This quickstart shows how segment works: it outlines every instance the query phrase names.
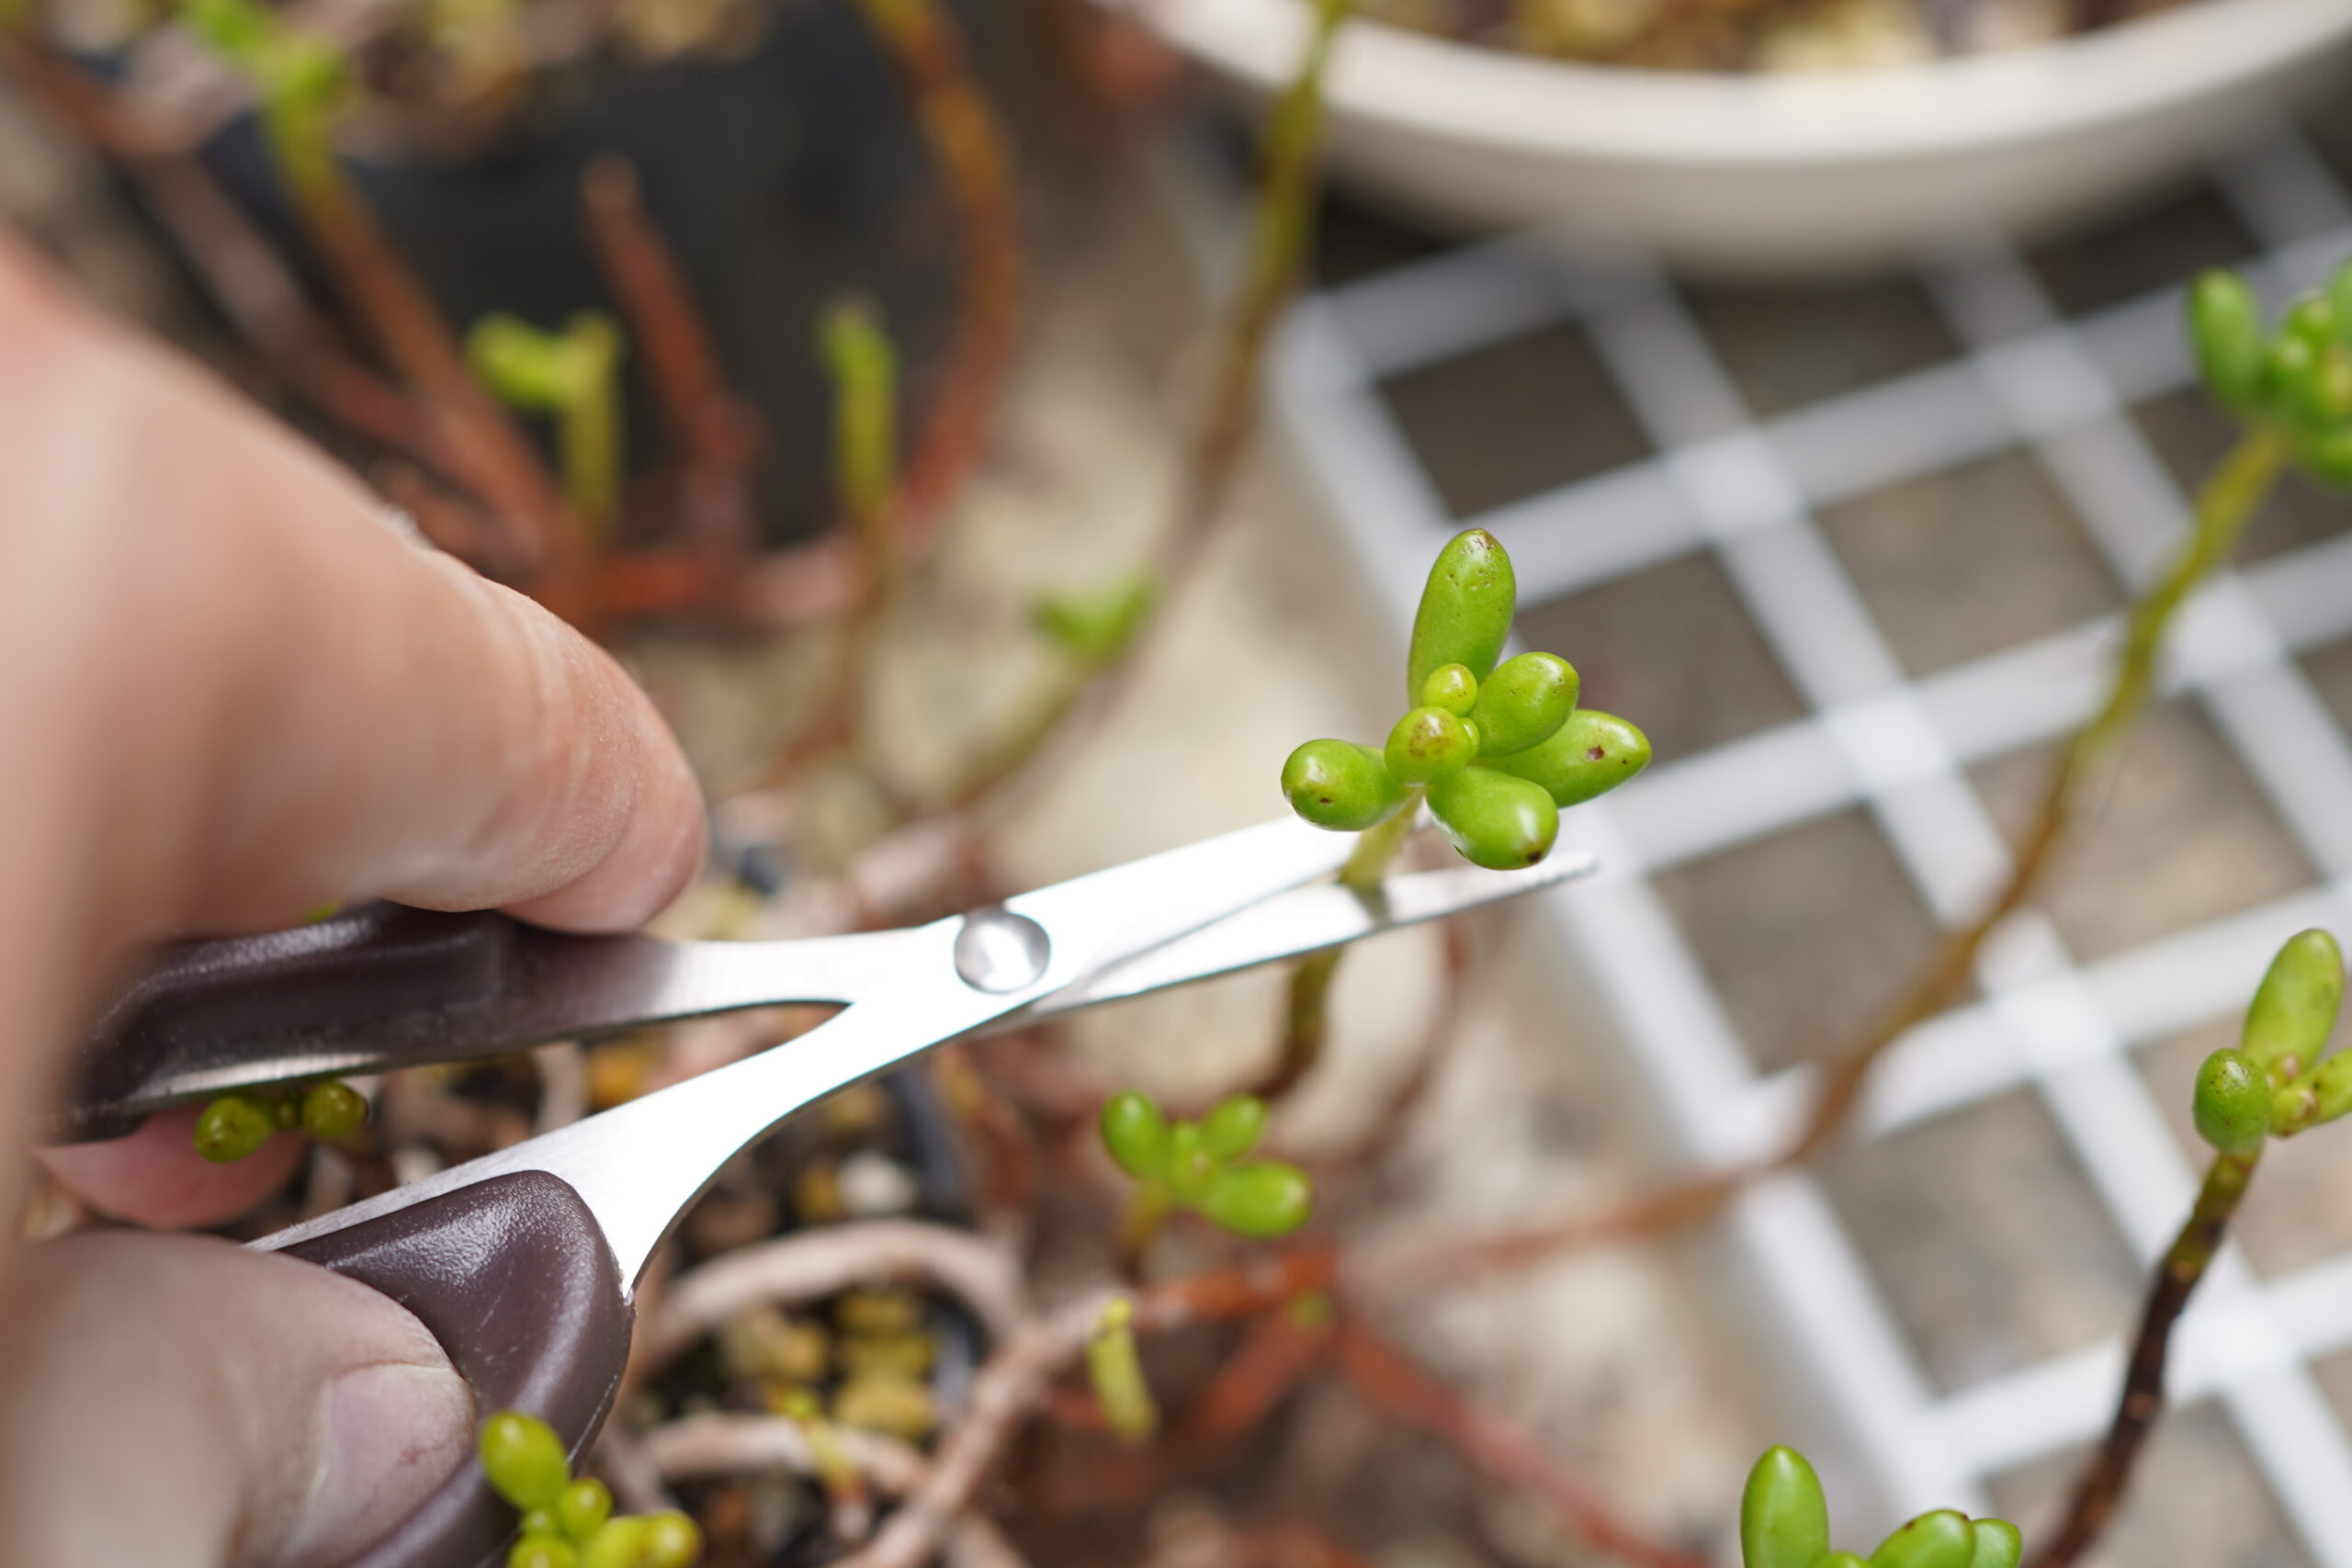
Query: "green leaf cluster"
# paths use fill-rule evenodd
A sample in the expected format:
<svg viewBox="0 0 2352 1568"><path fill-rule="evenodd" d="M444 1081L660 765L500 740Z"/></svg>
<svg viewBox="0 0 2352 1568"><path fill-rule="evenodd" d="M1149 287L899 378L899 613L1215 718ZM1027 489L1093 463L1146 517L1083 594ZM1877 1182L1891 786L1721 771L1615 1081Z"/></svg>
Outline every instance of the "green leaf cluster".
<svg viewBox="0 0 2352 1568"><path fill-rule="evenodd" d="M1460 854L1482 867L1514 870L1543 861L1557 838L1559 810L1596 797L1638 773L1650 759L1650 743L1635 726L1612 715L1577 707L1580 682L1573 666L1554 653L1530 652L1501 661L1516 606L1515 573L1504 547L1484 529L1471 529L1450 540L1431 567L1417 613L1408 660L1408 709L1378 750L1341 739L1311 739L1293 751L1283 769L1282 788L1295 813L1318 827L1353 832L1371 829L1427 799L1432 815Z"/></svg>
<svg viewBox="0 0 2352 1568"><path fill-rule="evenodd" d="M329 1079L304 1085L243 1090L216 1098L199 1114L191 1137L196 1149L205 1159L217 1163L233 1163L258 1150L275 1133L299 1131L323 1141L340 1139L357 1130L366 1122L368 1109L365 1098L342 1080Z"/></svg>
<svg viewBox="0 0 2352 1568"><path fill-rule="evenodd" d="M1972 1519L1957 1510L1936 1510L1917 1516L1891 1533L1868 1558L1831 1550L1826 1501L1815 1472L1801 1453L1788 1447L1774 1447L1760 1456L1749 1476L1741 1500L1740 1534L1744 1568L2017 1568L2022 1553L2021 1536L2014 1525L1996 1518Z"/></svg>
<svg viewBox="0 0 2352 1568"><path fill-rule="evenodd" d="M1169 1120L1155 1100L1136 1090L1115 1094L1103 1107L1100 1122L1104 1145L1120 1168L1143 1185L1141 1196L1156 1211L1180 1207L1193 1210L1221 1227L1249 1237L1266 1239L1287 1234L1305 1223L1312 1212L1312 1186L1304 1172L1284 1161L1247 1158L1263 1134L1267 1105L1255 1096L1238 1095L1223 1100L1198 1121Z"/></svg>
<svg viewBox="0 0 2352 1568"><path fill-rule="evenodd" d="M2239 1045L2217 1050L2199 1066L2192 1109L2199 1134L2223 1154L2245 1156L2256 1154L2268 1137L2288 1137L2352 1112L2352 1053L2325 1054L2345 991L2345 962L2337 939L2325 930L2311 929L2290 937L2275 956L2248 1010Z"/></svg>
<svg viewBox="0 0 2352 1568"><path fill-rule="evenodd" d="M611 1493L600 1480L572 1477L563 1443L548 1423L516 1410L497 1412L483 1422L478 1439L479 1461L492 1489L522 1513L520 1534L508 1554L508 1568L689 1568L701 1554L701 1531L690 1517L675 1510L642 1516L613 1517Z"/></svg>
<svg viewBox="0 0 2352 1568"><path fill-rule="evenodd" d="M2201 380L2213 400L2240 422L2278 431L2301 468L2320 484L2352 491L2352 263L2346 263L2324 289L2309 292L2291 301L2275 325L2266 322L2260 303L2241 276L2223 269L2210 270L2193 282L2188 296L2189 334Z"/></svg>

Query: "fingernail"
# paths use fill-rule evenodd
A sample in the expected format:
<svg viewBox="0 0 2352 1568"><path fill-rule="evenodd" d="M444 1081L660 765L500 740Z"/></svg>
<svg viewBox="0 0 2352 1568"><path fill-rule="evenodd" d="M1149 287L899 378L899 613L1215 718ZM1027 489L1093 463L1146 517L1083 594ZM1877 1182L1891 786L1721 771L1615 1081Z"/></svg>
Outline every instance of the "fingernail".
<svg viewBox="0 0 2352 1568"><path fill-rule="evenodd" d="M318 1464L306 1506L277 1559L283 1568L302 1568L342 1562L363 1549L412 1512L471 1454L472 1401L462 1381L449 1369L394 1362L370 1365L342 1373L326 1386L320 1421L321 1444Z"/></svg>

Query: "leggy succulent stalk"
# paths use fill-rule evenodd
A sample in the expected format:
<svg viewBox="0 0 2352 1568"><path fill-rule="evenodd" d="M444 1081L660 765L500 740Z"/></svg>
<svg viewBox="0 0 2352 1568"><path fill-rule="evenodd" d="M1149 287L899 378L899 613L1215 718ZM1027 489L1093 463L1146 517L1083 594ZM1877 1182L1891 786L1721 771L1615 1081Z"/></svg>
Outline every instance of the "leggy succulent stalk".
<svg viewBox="0 0 2352 1568"><path fill-rule="evenodd" d="M594 613L585 573L585 548L568 510L529 446L469 370L446 321L344 174L332 142L334 117L350 73L334 46L299 32L253 0L198 0L187 14L198 37L256 86L269 144L288 199L385 359L417 395L455 476L475 494L500 525L519 525L525 535L504 541L494 567L517 577L537 596L576 623L588 624Z"/></svg>
<svg viewBox="0 0 2352 1568"><path fill-rule="evenodd" d="M2248 1010L2239 1046L2215 1051L2199 1068L2192 1107L2199 1133L2216 1148L2188 1217L2156 1268L2139 1319L2118 1404L2105 1437L2075 1483L2064 1519L2033 1561L2032 1568L2069 1568L2097 1541L2123 1499L2137 1457L2164 1407L2168 1354L2174 1326L2217 1255L2270 1139L2293 1136L2352 1111L2352 1054L2324 1058L2341 1003L2345 985L2344 955L2332 933L2312 929L2290 939L2274 958Z"/></svg>

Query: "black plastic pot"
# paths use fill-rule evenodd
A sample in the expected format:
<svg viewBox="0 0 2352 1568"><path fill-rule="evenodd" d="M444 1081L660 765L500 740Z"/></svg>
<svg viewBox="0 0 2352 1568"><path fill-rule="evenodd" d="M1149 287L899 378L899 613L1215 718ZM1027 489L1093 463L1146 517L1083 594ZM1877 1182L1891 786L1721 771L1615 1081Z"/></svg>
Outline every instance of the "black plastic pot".
<svg viewBox="0 0 2352 1568"><path fill-rule="evenodd" d="M545 83L493 142L463 158L348 156L345 162L387 230L460 333L481 314L502 310L550 328L582 309L616 310L583 234L580 175L597 154L617 152L637 164L648 210L681 261L734 388L765 417L767 444L757 479L757 505L768 539L780 544L814 533L833 516L828 465L828 393L815 356L815 321L828 301L854 292L876 302L899 348L910 401L919 405L953 329L956 254L951 217L928 152L893 69L849 4L786 0L757 51L739 60L600 69ZM254 120L231 122L202 149L205 161L296 265L331 312L337 297L286 205ZM642 473L667 456L670 443L641 373L631 368L627 390L631 470ZM951 5L969 28L975 9Z"/></svg>

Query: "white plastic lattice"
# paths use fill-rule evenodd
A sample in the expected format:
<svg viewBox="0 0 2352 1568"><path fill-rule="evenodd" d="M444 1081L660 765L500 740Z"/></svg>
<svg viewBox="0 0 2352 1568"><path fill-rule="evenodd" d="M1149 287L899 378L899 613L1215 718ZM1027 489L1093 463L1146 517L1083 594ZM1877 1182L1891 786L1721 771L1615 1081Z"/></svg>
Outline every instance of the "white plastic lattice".
<svg viewBox="0 0 2352 1568"><path fill-rule="evenodd" d="M1990 240L1944 256L1918 275L1961 353L1941 364L1768 419L1753 418L1682 291L1662 275L1582 272L1539 242L1503 240L1439 254L1310 295L1288 320L1272 366L1274 409L1400 629L1436 545L1474 523L1506 541L1531 605L1700 551L1713 555L1803 698L1804 717L1659 766L1620 795L1575 813L1572 833L1602 852L1603 878L1561 892L1546 912L1599 980L1692 1158L1726 1162L1778 1145L1802 1107L1806 1069L1761 1073L1655 879L1677 865L1859 805L1873 816L1936 919L1963 922L2007 871L2009 852L1964 768L2066 732L2103 686L2112 617L1911 680L1815 520L1822 508L1999 451L2031 452L2123 583L2143 582L2185 525L2188 503L2126 410L2188 383L2175 287L2075 320L2063 317L2023 257ZM2233 1013L2279 940L2305 925L2352 920L2352 750L2293 656L2352 634L2352 534L2224 574L2193 602L2166 667L2168 689L2197 698L2321 876L2318 886L2091 962L2077 962L2051 918L2032 911L2011 920L1982 957L1975 1000L1914 1031L1883 1063L1865 1103L1863 1135L1880 1136L2022 1087L2039 1094L2137 1258L2154 1259L2184 1214L2194 1175L2128 1054L2135 1047ZM2109 1419L2122 1361L2115 1340L1937 1394L1889 1310L1865 1258L1811 1175L1793 1173L1747 1196L1734 1225L1895 1509L1984 1506L1988 1478L2094 1436ZM2261 1281L2233 1248L2199 1297L2177 1345L2176 1397L2220 1399L2313 1562L2352 1568L2352 1442L2310 1373L2312 1360L2352 1345L2352 1254ZM1579 324L1657 455L1471 518L1451 515L1379 392L1382 380L1563 321ZM2282 128L2216 164L2215 186L2265 252L2251 272L2275 300L2352 252L2352 203L2301 135Z"/></svg>

